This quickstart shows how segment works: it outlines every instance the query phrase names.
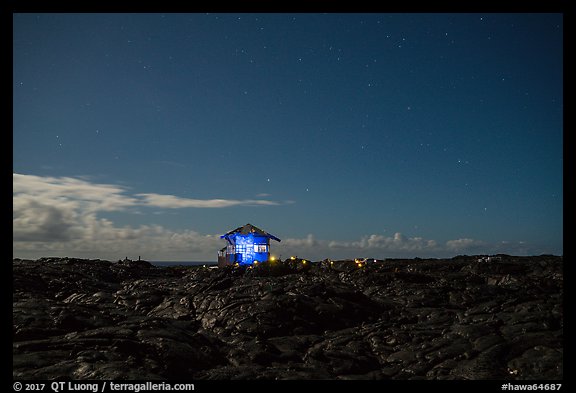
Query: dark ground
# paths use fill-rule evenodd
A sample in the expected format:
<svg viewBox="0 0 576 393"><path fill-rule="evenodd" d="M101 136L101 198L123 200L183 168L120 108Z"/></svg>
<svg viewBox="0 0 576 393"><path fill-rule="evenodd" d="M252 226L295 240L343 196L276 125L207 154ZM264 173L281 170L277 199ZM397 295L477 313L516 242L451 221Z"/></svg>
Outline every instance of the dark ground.
<svg viewBox="0 0 576 393"><path fill-rule="evenodd" d="M443 260L387 260L358 268L354 262L280 264L249 269L211 269L199 267L155 267L145 262L117 262L49 258L13 261L13 376L17 379L243 379L446 379L555 380L563 379L563 259L555 256L520 257L504 256L501 261L477 262L477 257L459 257Z"/></svg>

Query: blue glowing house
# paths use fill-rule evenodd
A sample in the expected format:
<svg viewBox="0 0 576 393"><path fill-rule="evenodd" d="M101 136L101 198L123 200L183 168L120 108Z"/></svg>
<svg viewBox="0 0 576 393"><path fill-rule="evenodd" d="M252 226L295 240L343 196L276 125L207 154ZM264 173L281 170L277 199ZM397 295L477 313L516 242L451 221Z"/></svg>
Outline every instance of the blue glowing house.
<svg viewBox="0 0 576 393"><path fill-rule="evenodd" d="M280 242L280 239L250 224L247 224L220 236L228 242L227 246L222 249L218 252L218 266L221 267L237 263L240 265L251 265L255 262L263 262L269 260L270 250L270 239Z"/></svg>

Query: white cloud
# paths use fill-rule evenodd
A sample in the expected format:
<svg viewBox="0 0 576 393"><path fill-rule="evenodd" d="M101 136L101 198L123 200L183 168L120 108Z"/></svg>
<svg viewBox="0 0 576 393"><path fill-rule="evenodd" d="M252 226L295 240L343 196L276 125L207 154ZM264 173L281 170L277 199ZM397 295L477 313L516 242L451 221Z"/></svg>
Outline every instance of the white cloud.
<svg viewBox="0 0 576 393"><path fill-rule="evenodd" d="M306 238L301 239L297 239L289 238L282 241L284 247L288 247L296 249L301 248L312 248L321 245L319 241L315 239L314 235L308 234Z"/></svg>
<svg viewBox="0 0 576 393"><path fill-rule="evenodd" d="M271 206L285 203L266 200L190 199L151 193L130 195L127 188L116 185L91 183L88 179L45 177L17 174L13 174L13 251L15 257L34 258L45 256L71 256L114 260L127 256L133 258L141 256L149 260L197 260L214 261L218 250L226 244L217 234L202 234L191 230L175 231L159 225L120 226L109 220L97 216L101 212L129 210L133 212L138 206L175 209L182 208L220 208L233 206L254 205ZM490 243L468 238L462 238L443 242L395 233L392 237L374 233L351 241L318 239L312 234L299 238L285 238L280 243L272 242L272 254L286 256L295 255L314 260L329 258L338 259L360 257L391 258L398 257L449 257L459 254L485 254L504 253L522 255L542 253L525 242L510 242Z"/></svg>
<svg viewBox="0 0 576 393"><path fill-rule="evenodd" d="M531 250L525 242L489 243L472 239L462 239L450 240L443 243L436 240L419 237L408 237L398 232L391 236L376 234L365 236L357 240L350 241L320 240L311 235L300 239L287 239L278 245L274 245L274 251L283 255L296 255L318 260L328 258L339 259L360 257L389 258L409 258L420 257L441 258L452 257L459 254L464 254L468 255L506 253L516 255L526 255L535 254L535 250Z"/></svg>
<svg viewBox="0 0 576 393"><path fill-rule="evenodd" d="M14 199L24 196L32 197L36 200L48 201L51 205L55 203L59 205L65 201L71 202L88 210L93 211L111 211L122 210L129 206L138 205L138 200L125 194L126 190L122 187L114 185L104 184L94 184L84 180L67 177L56 178L54 177L43 177L31 175L13 174L13 191Z"/></svg>
<svg viewBox="0 0 576 393"><path fill-rule="evenodd" d="M436 252L440 250L435 240L426 240L420 237L409 238L398 232L391 237L375 234L363 237L360 240L351 242L343 242L333 241L329 242L328 247L335 249L352 249L363 252L368 251L373 253L390 252L395 253L404 252L408 252L412 253L416 252L427 253Z"/></svg>
<svg viewBox="0 0 576 393"><path fill-rule="evenodd" d="M171 195L151 194L135 194L139 197L142 197L142 204L145 205L163 208L221 208L235 206L250 205L255 206L260 205L267 206L278 205L280 203L266 200L238 200L216 199L205 200L182 198Z"/></svg>
<svg viewBox="0 0 576 393"><path fill-rule="evenodd" d="M13 202L13 235L14 241L46 241L67 240L74 237L74 229L78 220L78 216L76 212L76 206L67 202L62 202L50 205L37 201L31 196L24 195L19 198L15 198Z"/></svg>
<svg viewBox="0 0 576 393"><path fill-rule="evenodd" d="M183 198L172 195L166 195L151 193L143 193L132 196L127 195L128 189L120 186L107 184L93 184L86 180L67 177L43 177L31 175L13 174L13 193L14 201L19 199L32 198L40 203L44 201L51 206L62 206L66 204L68 208L81 208L85 211L113 211L124 210L129 207L138 206L146 206L162 208L221 208L235 206L268 206L279 205L279 202L261 199L255 200L207 199L208 200Z"/></svg>
<svg viewBox="0 0 576 393"><path fill-rule="evenodd" d="M485 246L484 242L472 239L466 238L461 238L463 239L450 240L446 242L447 249L455 252L459 252L468 250L468 251L476 249L480 249Z"/></svg>
<svg viewBox="0 0 576 393"><path fill-rule="evenodd" d="M212 258L213 250L221 248L222 240L216 235L202 235L192 231L175 232L158 225L143 225L137 228L116 226L112 221L97 216L99 212L121 211L143 206L162 208L218 208L247 205L256 206L272 206L280 203L267 200L234 200L218 199L204 200L180 198L172 195L146 194L129 195L127 188L115 185L91 183L89 180L66 177L46 177L18 174L13 174L13 252L24 257L37 257L45 255L79 255L103 258L113 258L130 250L158 258L179 258L192 259L194 254Z"/></svg>
<svg viewBox="0 0 576 393"><path fill-rule="evenodd" d="M31 258L35 259L44 256L65 256L114 260L121 259L125 257L134 258L140 256L148 260L196 260L215 261L217 251L225 245L218 235L202 235L194 231L189 230L177 232L155 225L150 226L144 225L137 228L123 227L114 227L111 222L103 221L91 226L90 229L93 233L86 232L85 238L62 241L30 241L13 243L13 252L16 257Z"/></svg>

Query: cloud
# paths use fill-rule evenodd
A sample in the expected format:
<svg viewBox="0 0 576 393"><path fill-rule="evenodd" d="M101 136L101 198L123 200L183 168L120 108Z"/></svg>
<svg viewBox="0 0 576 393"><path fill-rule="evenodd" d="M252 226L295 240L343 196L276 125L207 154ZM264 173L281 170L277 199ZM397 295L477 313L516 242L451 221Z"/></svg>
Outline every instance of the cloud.
<svg viewBox="0 0 576 393"><path fill-rule="evenodd" d="M13 192L14 200L29 197L39 200L48 202L50 206L56 205L61 206L64 201L68 202L68 207L80 208L91 211L113 211L124 210L129 207L144 206L175 209L180 208L222 208L234 206L272 206L281 204L274 201L259 199L242 200L224 199L193 199L183 198L172 195L167 195L151 193L143 193L130 196L127 188L115 185L90 183L89 181L70 177L43 177L31 175L13 174Z"/></svg>
<svg viewBox="0 0 576 393"><path fill-rule="evenodd" d="M273 206L281 203L267 200L187 199L171 195L151 194L129 195L129 189L116 185L92 183L87 179L64 177L47 177L19 174L13 174L13 249L15 253L40 256L50 253L75 253L75 255L115 255L119 252L124 253L126 249L136 250L147 255L174 256L197 251L218 249L222 243L218 236L201 235L193 231L176 232L157 225L142 225L136 228L126 226L118 227L112 221L99 217L98 213L116 211L134 211L137 206L177 209L182 208L221 208L235 206Z"/></svg>
<svg viewBox="0 0 576 393"><path fill-rule="evenodd" d="M36 258L43 256L71 256L114 260L121 258L142 256L149 260L196 260L215 261L217 251L225 245L219 234L204 234L191 230L174 230L158 225L120 226L108 219L99 217L99 213L114 211L134 211L139 207L147 207L175 209L184 208L220 208L236 206L271 206L287 203L266 200L190 199L175 196L149 193L130 195L128 188L116 185L94 183L87 179L64 177L45 177L17 174L13 174L13 251L15 257ZM318 239L313 233L301 238L283 238L281 243L272 242L272 254L286 256L295 255L314 260L329 258L338 259L360 257L391 258L435 257L451 257L458 254L485 254L506 253L516 255L537 255L548 251L536 249L526 242L506 241L491 243L469 238L460 238L443 242L419 237L409 237L398 232L391 236L372 234L353 240L338 240ZM151 210L150 214L159 213Z"/></svg>
<svg viewBox="0 0 576 393"><path fill-rule="evenodd" d="M329 248L340 249L354 249L360 251L370 250L373 251L389 251L394 252L407 251L411 252L420 251L424 251L428 252L433 251L438 251L438 246L436 240L426 240L420 237L409 238L398 232L391 237L389 237L382 235L374 234L364 237L357 241L349 242L343 242L333 241L328 244Z"/></svg>
<svg viewBox="0 0 576 393"><path fill-rule="evenodd" d="M321 245L319 241L315 239L314 235L308 234L306 238L300 239L288 238L282 242L284 247L287 248L301 249L304 248L312 248Z"/></svg>
<svg viewBox="0 0 576 393"><path fill-rule="evenodd" d="M75 205L91 211L112 211L123 210L128 207L136 205L140 202L132 197L125 195L126 189L120 186L105 184L94 184L85 180L67 177L43 177L31 175L13 174L13 196L15 200L23 196L49 202L50 205L54 204L59 205L66 201Z"/></svg>
<svg viewBox="0 0 576 393"><path fill-rule="evenodd" d="M283 240L279 245L274 245L275 252L285 255L300 255L313 259L336 258L352 258L356 257L369 256L382 258L403 256L410 257L435 254L443 250L435 240L427 240L419 237L409 238L400 233L395 233L392 237L376 234L369 235L354 241L346 241L326 240L316 239L315 235L309 234L304 238L291 238Z"/></svg>
<svg viewBox="0 0 576 393"><path fill-rule="evenodd" d="M181 198L172 195L150 194L136 194L136 196L141 197L143 205L165 208L221 208L235 206L269 206L278 205L280 203L266 200L241 200L213 199L205 200Z"/></svg>
<svg viewBox="0 0 576 393"><path fill-rule="evenodd" d="M196 260L215 261L217 251L225 245L218 235L203 235L191 230L176 232L158 225L144 225L137 228L123 227L116 227L110 222L105 220L93 223L85 233L86 237L74 239L53 241L39 241L13 242L14 257L18 257L35 259L44 256L69 256L87 258L95 258L113 260L121 259L125 257L134 258L141 256L148 260Z"/></svg>
<svg viewBox="0 0 576 393"><path fill-rule="evenodd" d="M14 200L13 207L13 237L14 241L49 241L68 240L74 237L74 230L77 220L77 215L73 208L69 209L65 208L63 203L58 206L52 206L41 203L28 196L24 196Z"/></svg>
<svg viewBox="0 0 576 393"><path fill-rule="evenodd" d="M446 242L447 249L456 252L476 250L486 246L484 242L472 239L466 238L461 238L463 239L450 240Z"/></svg>
<svg viewBox="0 0 576 393"><path fill-rule="evenodd" d="M524 242L510 242L492 243L471 239L458 239L442 242L432 239L425 239L421 237L409 237L397 232L392 237L379 234L373 234L350 241L317 239L312 235L302 238L283 239L282 243L274 246L273 251L278 254L285 255L295 255L318 260L327 258L340 259L360 257L389 258L411 258L418 257L441 258L452 257L459 254L465 254L469 255L505 253L516 255L533 255L537 253L535 249L531 248Z"/></svg>

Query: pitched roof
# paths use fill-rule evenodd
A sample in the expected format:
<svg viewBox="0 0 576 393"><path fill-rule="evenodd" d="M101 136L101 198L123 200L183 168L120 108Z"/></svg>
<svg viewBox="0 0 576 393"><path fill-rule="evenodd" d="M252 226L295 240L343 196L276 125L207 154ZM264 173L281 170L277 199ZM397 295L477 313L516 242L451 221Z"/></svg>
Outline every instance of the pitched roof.
<svg viewBox="0 0 576 393"><path fill-rule="evenodd" d="M270 234L253 225L248 223L248 224L230 231L220 237L223 238L227 238L231 235L236 234L246 235L251 234L256 234L268 237L277 241L280 242L281 240L273 235Z"/></svg>

